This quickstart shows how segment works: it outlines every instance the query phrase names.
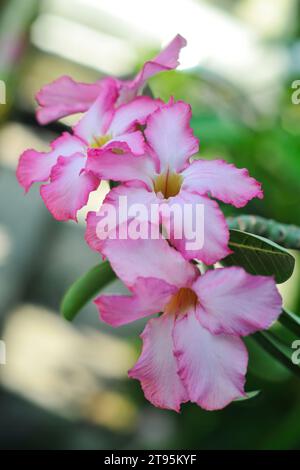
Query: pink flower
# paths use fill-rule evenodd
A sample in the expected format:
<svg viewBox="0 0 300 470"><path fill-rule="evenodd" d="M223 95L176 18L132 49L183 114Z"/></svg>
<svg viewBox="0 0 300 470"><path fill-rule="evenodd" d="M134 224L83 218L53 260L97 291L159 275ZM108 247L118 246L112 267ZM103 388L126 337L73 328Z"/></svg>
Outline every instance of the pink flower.
<svg viewBox="0 0 300 470"><path fill-rule="evenodd" d="M99 177L86 167L88 148L109 148L113 153L126 142L126 147L134 154L144 154L144 138L142 132L137 129L137 124L144 124L147 116L161 105L160 100L154 100L148 97L139 97L127 104L122 105L115 109L114 105L118 95L114 80L106 80L96 101L73 129L73 134L65 133L51 143L51 151L47 153L39 152L31 149L24 152L21 156L17 171L17 179L27 192L34 182L47 182L50 178L50 183L41 187L41 195L48 209L57 220L76 219L77 211L87 203L90 192L97 189L100 181Z"/></svg>
<svg viewBox="0 0 300 470"><path fill-rule="evenodd" d="M40 124L46 124L52 121L75 113L87 111L97 98L99 94L106 85L107 78L100 80L95 83L91 84L76 82L71 78L67 76L63 76L42 88L36 96L36 98L40 106L37 112L37 118ZM114 79L115 84L118 90L119 94L117 105L129 102L141 93L146 82L149 78L158 73L176 68L179 64L178 59L181 48L186 47L186 40L178 34L153 60L146 62L141 70L133 80L125 80L125 81Z"/></svg>
<svg viewBox="0 0 300 470"><path fill-rule="evenodd" d="M147 324L141 336L143 340L143 347L141 355L136 364L129 372L129 376L140 381L146 398L155 406L179 411L181 403L189 401L194 402L206 410L221 409L237 398L244 395L245 374L247 370L248 354L241 337L269 327L277 318L281 311L281 298L278 292L273 278L249 275L243 269L236 267L216 269L201 275L197 268L185 259L163 239L151 240L116 240L106 241L103 250L117 275L130 289L132 295L101 295L96 301L102 321L117 327L162 311L162 315L151 319Z"/></svg>
<svg viewBox="0 0 300 470"><path fill-rule="evenodd" d="M146 154L141 156L134 156L129 152L117 155L108 150L96 149L90 151L87 168L102 178L125 182L122 186L117 187L110 192L105 201L119 210L120 197L126 197L129 206L138 202L144 204L150 215L153 205L168 206L170 214L160 213L161 222L170 229L169 237L171 242L183 255L187 259L199 259L208 265L216 262L228 255L230 251L228 247L229 233L225 218L216 201L211 199L209 195L226 203L232 204L237 207L242 207L254 197L262 198L263 194L259 183L249 176L247 169L240 169L222 160L207 161L201 160L190 161L190 157L198 152L198 141L194 135L190 126L191 111L190 106L183 102L172 102L167 105L162 106L148 117L144 133L147 141ZM181 230L183 236L176 236L176 207L184 210L188 205L190 212L188 224L193 225L199 218L198 205L204 206L204 243L202 248L190 248L185 230ZM88 218L86 239L92 249L101 250L101 242L97 235L97 223L104 218L105 204L98 213L89 213Z"/></svg>

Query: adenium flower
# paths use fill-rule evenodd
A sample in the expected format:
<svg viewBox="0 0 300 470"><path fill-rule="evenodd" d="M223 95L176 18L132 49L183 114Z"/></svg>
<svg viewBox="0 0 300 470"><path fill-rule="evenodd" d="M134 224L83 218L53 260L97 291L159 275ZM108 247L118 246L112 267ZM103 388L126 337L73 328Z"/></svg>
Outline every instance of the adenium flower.
<svg viewBox="0 0 300 470"><path fill-rule="evenodd" d="M247 370L248 354L241 337L269 327L277 318L281 311L281 298L278 292L273 278L248 274L240 267L221 268L209 271L202 275L194 265L186 260L163 239L151 240L108 240L103 247L103 254L108 257L112 267L118 276L131 291L131 295L102 295L95 300L102 320L115 327L129 323L138 319L162 312L161 316L150 319L142 333L143 345L142 353L136 364L129 372L129 376L140 381L146 398L155 406L179 411L181 403L189 401L194 402L206 410L222 409L232 401L244 395L245 374Z"/></svg>
<svg viewBox="0 0 300 470"><path fill-rule="evenodd" d="M36 98L40 106L37 112L37 118L40 124L45 124L71 114L87 111L94 102L105 87L107 80L113 80L106 78L99 80L95 83L89 84L77 82L67 76L63 76L53 82L45 86L37 93ZM186 47L186 41L182 36L178 35L153 59L146 62L136 77L132 80L123 80L113 79L118 92L117 105L129 102L142 92L146 82L149 78L160 72L175 69L179 64L178 59L181 48Z"/></svg>
<svg viewBox="0 0 300 470"><path fill-rule="evenodd" d="M73 129L73 134L65 132L58 138L51 143L51 151L47 153L36 151L32 149L25 151L21 156L17 171L17 179L27 192L34 182L47 182L50 178L50 183L41 186L40 193L48 209L57 220L76 219L77 211L86 205L90 192L96 190L100 182L99 177L87 169L87 157L89 148L109 148L112 153L116 152L122 143L126 143L132 154L144 154L144 138L142 132L137 129L137 124L143 125L148 115L161 105L161 101L141 96L128 103L115 108L114 105L118 95L114 80L106 80L101 92L95 102Z"/></svg>
<svg viewBox="0 0 300 470"><path fill-rule="evenodd" d="M100 178L120 181L124 184L113 189L108 195L98 213L92 212L88 214L86 240L92 249L101 251L102 241L97 230L98 223L105 217L106 204L113 205L118 213L120 197L127 197L128 207L138 202L148 208L149 218L151 213L151 206L166 204L175 210L160 214L160 223L170 228L169 238L171 243L181 252L186 259L199 259L208 265L213 264L231 253L228 247L229 233L225 218L216 201L208 196L215 198L239 208L255 197L262 198L263 194L259 183L249 175L247 169L240 169L222 160L195 160L191 162L190 158L198 152L199 144L190 126L191 110L189 105L180 101L174 103L172 99L169 104L161 106L148 117L144 134L147 142L145 155L135 156L123 147L124 153L117 155L108 149L90 149L87 168ZM197 220L197 207L201 203L204 207L204 245L198 249L188 249L186 234L182 229L182 237L175 237L176 223L175 216L176 206L185 207L190 204L191 214L189 222ZM124 221L124 213L121 220Z"/></svg>

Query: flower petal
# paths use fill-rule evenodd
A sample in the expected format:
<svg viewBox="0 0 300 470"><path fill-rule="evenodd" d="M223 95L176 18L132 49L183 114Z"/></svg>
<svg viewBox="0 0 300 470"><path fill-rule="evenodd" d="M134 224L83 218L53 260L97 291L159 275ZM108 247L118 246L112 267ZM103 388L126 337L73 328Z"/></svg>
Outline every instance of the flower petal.
<svg viewBox="0 0 300 470"><path fill-rule="evenodd" d="M99 177L103 179L123 182L142 181L150 190L152 187L152 177L155 173L154 162L150 157L146 155L134 156L126 144L120 146L123 153L116 153L113 144L103 149L93 149L88 151L88 157L87 168Z"/></svg>
<svg viewBox="0 0 300 470"><path fill-rule="evenodd" d="M110 140L108 144L102 148L106 149L108 145L110 149L122 150L122 144L127 144L131 152L136 155L143 155L145 152L145 140L141 131L136 131L132 132L129 132L118 136L114 139Z"/></svg>
<svg viewBox="0 0 300 470"><path fill-rule="evenodd" d="M118 103L127 102L139 93L141 92L147 80L158 73L176 68L179 64L178 58L181 49L186 46L187 42L183 37L178 34L174 38L155 58L145 63L143 67L134 80L124 82L121 84L120 95Z"/></svg>
<svg viewBox="0 0 300 470"><path fill-rule="evenodd" d="M184 102L178 101L179 102L169 104L162 107L149 116L145 133L146 138L149 144L155 153L160 163L160 173L170 169L174 171L181 171L186 167L188 160L192 155L198 152L198 140L194 135L190 126L191 112L190 106Z"/></svg>
<svg viewBox="0 0 300 470"><path fill-rule="evenodd" d="M195 192L199 194L205 194L209 193L214 197L226 203L231 204L237 207L244 207L253 197L263 198L263 194L260 183L250 176L246 169L239 169L223 160L215 160L211 161L205 160L198 160L193 162L183 173L184 178L183 189Z"/></svg>
<svg viewBox="0 0 300 470"><path fill-rule="evenodd" d="M145 190L143 182L141 187L134 187L121 185L112 189L108 194L98 212L89 212L87 218L87 227L85 237L86 241L92 250L102 253L103 245L110 236L111 233L115 233L118 237L119 227L127 223L134 215L131 209L140 205L144 210L145 214L139 213L139 219L144 223L149 221L149 209L152 204L159 204L154 193ZM142 157L133 157L137 159ZM142 272L140 277L143 277ZM159 218L157 223L159 224Z"/></svg>
<svg viewBox="0 0 300 470"><path fill-rule="evenodd" d="M159 108L163 104L161 100L157 99L153 99L149 97L145 96L141 96L136 98L132 101L126 104L124 104L118 107L115 112L109 127L109 133L111 133L113 137L115 137L125 133L135 125L137 124L144 125L149 115Z"/></svg>
<svg viewBox="0 0 300 470"><path fill-rule="evenodd" d="M185 47L187 43L186 39L179 34L177 34L169 44L165 46L162 50L152 61L153 62L164 66L170 69L176 68L179 64L178 60L181 49ZM149 78L149 75L146 77Z"/></svg>
<svg viewBox="0 0 300 470"><path fill-rule="evenodd" d="M87 225L86 226L85 239L86 241L89 246L93 251L100 252L103 244L103 240L98 237L97 234L97 228L98 224L102 218L100 215L95 212L89 212L87 215L86 221Z"/></svg>
<svg viewBox="0 0 300 470"><path fill-rule="evenodd" d="M174 214L176 214L176 205L181 209L182 219L173 216L173 211L169 222L167 217L163 218L164 227L169 223L171 228L170 239L172 245L176 247L186 259L198 259L209 265L213 264L231 253L230 249L228 248L229 232L225 218L217 203L207 197L194 194L181 190L179 194L169 200L169 207L174 209ZM182 234L181 239L176 237L176 232L178 237ZM203 214L201 211L201 206L203 209Z"/></svg>
<svg viewBox="0 0 300 470"><path fill-rule="evenodd" d="M114 270L124 283L129 286L133 285L138 277L152 277L164 280L169 283L178 287L182 287L188 285L196 277L196 270L191 264L184 260L178 252L169 246L166 240L160 239L153 240L151 239L146 240L142 239L136 240L128 239L126 240L108 240L103 247L102 252L109 260Z"/></svg>
<svg viewBox="0 0 300 470"><path fill-rule="evenodd" d="M186 286L194 280L197 272L195 267L184 259L176 250L169 246L168 242L162 238L158 230L154 230L154 236L151 232L152 226L148 225L145 238L133 239L130 223L119 225L119 230L126 228L122 235L124 239L120 239L120 231L116 239L108 239L103 242L101 249L102 254L108 258L114 270L127 286L132 286L138 277L151 277L164 280L169 283L178 287ZM127 214L120 214L123 218L127 218ZM146 190L140 190L147 194ZM141 224L143 222L141 217Z"/></svg>
<svg viewBox="0 0 300 470"><path fill-rule="evenodd" d="M176 287L169 284L162 280L150 278L138 278L132 289L132 296L116 295L100 295L95 301L100 313L100 318L105 322L115 327L127 324L141 318L161 312L169 301L172 295L177 291Z"/></svg>
<svg viewBox="0 0 300 470"><path fill-rule="evenodd" d="M193 312L190 313L182 317L177 318L174 329L174 337L175 353L179 367L178 372L188 392L190 400L207 410L215 410L223 408L235 399L244 395L244 391L245 375L247 370L248 356L245 346L239 337L228 335L212 335L207 329L203 328Z"/></svg>
<svg viewBox="0 0 300 470"><path fill-rule="evenodd" d="M173 351L172 333L174 326L174 316L168 315L161 316L150 320L141 336L143 340L143 349L140 357L137 363L129 372L129 377L139 380L146 398L156 407L170 409L179 412L181 403L188 401L188 397L185 389L177 373L177 366Z"/></svg>
<svg viewBox="0 0 300 470"><path fill-rule="evenodd" d="M49 84L46 85L37 93L36 98L40 106L37 112L37 118L40 124L47 124L50 122L75 113L84 112L91 106L98 96L106 79L92 84L89 84L77 82L68 76L63 76Z"/></svg>
<svg viewBox="0 0 300 470"><path fill-rule="evenodd" d="M60 157L57 163L53 168L51 174L51 183L41 186L41 195L48 209L57 220L67 220L71 219L76 220L77 211L87 204L90 192L94 191L99 185L99 179L95 176L89 173L85 172L84 168L86 159L84 155L78 153L68 157Z"/></svg>
<svg viewBox="0 0 300 470"><path fill-rule="evenodd" d="M73 130L75 134L84 140L88 144L92 144L94 140L105 135L106 135L108 128L114 112L114 106L118 95L118 91L114 79L107 79L101 89L101 91L93 105L89 109L87 112L76 125Z"/></svg>
<svg viewBox="0 0 300 470"><path fill-rule="evenodd" d="M51 151L46 153L44 152L38 152L31 149L26 151L21 155L17 171L17 178L21 186L23 186L26 191L28 191L33 183L38 182L44 182L49 179L52 168L56 163L59 156L68 156L81 151L84 146L84 143L76 137L66 132L51 143Z"/></svg>
<svg viewBox="0 0 300 470"><path fill-rule="evenodd" d="M243 336L251 334L258 330L269 328L272 323L277 319L281 312L282 305L282 301L273 278L261 276L254 276L246 273L243 269L236 267L218 269L207 272L196 281L193 287L198 296L199 302L199 306L197 312L200 323L212 333L217 334L223 333Z"/></svg>

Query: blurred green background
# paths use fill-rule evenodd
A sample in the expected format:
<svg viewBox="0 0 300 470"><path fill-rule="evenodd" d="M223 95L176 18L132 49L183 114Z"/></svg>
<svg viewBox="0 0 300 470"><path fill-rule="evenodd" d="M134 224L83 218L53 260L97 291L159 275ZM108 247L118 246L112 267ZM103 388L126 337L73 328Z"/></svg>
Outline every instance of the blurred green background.
<svg viewBox="0 0 300 470"><path fill-rule="evenodd" d="M183 51L180 70L155 76L150 83L154 95L167 99L171 96L191 102L193 109L193 126L201 144L201 156L205 158L222 157L250 170L251 174L263 183L266 198L249 203L245 211L300 226L300 105L292 104L292 82L300 77L300 4L295 0L150 0L9 0L0 2L0 79L6 83L6 104L0 104L0 337L6 344L7 364L0 367L0 449L300 449L300 382L250 340L250 362L246 390L263 390L258 397L243 403L234 403L221 412L206 412L191 404L184 405L181 414L156 409L146 402L137 382L127 379L127 372L137 357L141 346L138 336L144 325L143 321L115 330L99 323L94 305L87 306L71 326L59 317L59 304L64 291L74 280L97 262L99 258L86 247L83 237L86 208L81 212L78 223L58 223L51 218L39 197L36 187L25 197L15 178L15 170L20 152L29 147L46 150L49 140L74 120L69 118L45 128L38 127L34 115L34 94L44 84L66 73L81 81L92 81L106 74L128 77L178 32L188 39L188 47ZM300 312L299 268L290 280L280 287L286 307ZM89 209L98 208L108 186L103 182L98 191L90 195ZM121 291L122 287L116 282L106 290ZM234 210L226 208L227 214L234 214Z"/></svg>

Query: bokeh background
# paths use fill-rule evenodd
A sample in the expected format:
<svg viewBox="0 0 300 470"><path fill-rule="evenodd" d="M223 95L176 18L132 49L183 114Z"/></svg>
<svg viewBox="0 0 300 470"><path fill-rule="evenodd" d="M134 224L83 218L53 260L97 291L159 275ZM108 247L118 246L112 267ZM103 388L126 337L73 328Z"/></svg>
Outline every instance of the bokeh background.
<svg viewBox="0 0 300 470"><path fill-rule="evenodd" d="M36 187L25 197L15 178L15 170L20 153L26 148L47 149L48 142L75 119L70 119L42 128L36 124L34 94L44 84L66 73L81 81L92 81L107 73L129 78L146 59L153 57L163 44L179 32L188 39L188 47L182 52L181 69L152 78L149 84L155 96L167 99L171 96L191 102L193 109L193 126L201 144L201 156L205 158L222 157L250 170L251 174L263 183L266 199L248 204L246 212L300 225L300 105L291 104L292 82L300 77L300 4L295 0L91 0L8 0L0 2L0 79L6 82L6 105L0 103L0 338L6 342L7 365L0 365L0 449L300 449L300 382L249 340L250 364L246 390L263 390L257 398L241 403L234 403L223 411L206 412L191 404L183 405L182 414L156 409L146 402L137 382L127 379L127 371L137 358L141 344L138 335L144 326L142 322L115 330L99 323L95 307L91 304L84 309L73 324L66 323L59 315L59 304L65 290L78 277L98 262L99 258L86 247L83 237L86 209L80 214L79 223L58 223L52 219L41 201ZM281 286L286 306L300 312L299 273L297 268L292 279ZM108 186L103 182L98 191L90 195L89 208L98 208ZM106 291L121 291L122 287L115 281Z"/></svg>

